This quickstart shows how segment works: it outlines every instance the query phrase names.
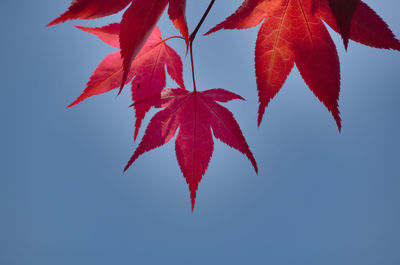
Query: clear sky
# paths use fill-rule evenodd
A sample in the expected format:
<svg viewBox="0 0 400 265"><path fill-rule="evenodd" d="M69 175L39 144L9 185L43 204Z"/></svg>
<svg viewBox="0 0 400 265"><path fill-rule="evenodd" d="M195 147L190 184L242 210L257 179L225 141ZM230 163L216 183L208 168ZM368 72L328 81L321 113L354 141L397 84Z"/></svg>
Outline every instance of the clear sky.
<svg viewBox="0 0 400 265"><path fill-rule="evenodd" d="M338 133L334 120L329 113L304 84L297 70L293 71L281 91L268 108L261 127L256 127L257 97L253 63L255 41L258 28L242 31L222 31L206 37L200 35L195 45L197 81L201 90L222 87L239 94L247 99L226 104L236 117L258 162L260 174L255 175L250 163L244 156L216 140L215 151L208 170L199 187L195 211L191 213L188 188L176 162L173 142L144 155L123 175L122 169L138 144L133 142L134 113L130 106L129 88L117 98L115 92L92 98L71 109L64 108L80 94L93 70L106 54L115 50L90 35L75 29L73 25L96 26L118 21L120 15L94 21L76 21L50 28L43 27L67 8L69 0L16 1L4 0L0 2L1 56L0 74L3 94L1 107L0 248L0 264L9 265L210 264L339 265L400 265L400 138L400 74L400 56L398 52L374 49L350 42L349 52L345 53L339 35L332 34L341 59L342 87L339 103L343 121L342 133ZM400 3L396 0L366 1L388 23L395 34L400 37ZM240 0L218 0L202 29L202 34L234 11L241 4ZM192 30L209 2L205 0L188 0L188 22ZM160 24L164 37L177 33L164 15ZM191 89L189 61L185 58L185 77L187 88ZM178 40L169 42L184 56L184 47Z"/></svg>

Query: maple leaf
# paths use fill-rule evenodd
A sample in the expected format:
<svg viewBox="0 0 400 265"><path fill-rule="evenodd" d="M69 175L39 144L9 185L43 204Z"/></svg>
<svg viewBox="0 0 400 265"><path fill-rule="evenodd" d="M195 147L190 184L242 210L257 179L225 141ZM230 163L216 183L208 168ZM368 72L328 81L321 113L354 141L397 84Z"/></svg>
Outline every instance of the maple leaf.
<svg viewBox="0 0 400 265"><path fill-rule="evenodd" d="M164 107L164 109L157 113L151 120L146 130L142 140L124 169L125 172L139 156L146 152L159 147L163 145L173 138L178 128L180 128L175 142L175 149L178 162L181 170L189 187L192 209L194 209L195 202L198 185L206 171L213 152L213 143L212 132L215 137L231 147L236 149L247 156L251 162L256 172L258 171L256 162L243 135L239 126L230 111L216 102L226 102L236 99L244 99L237 95L222 89L213 89L201 92L191 92L181 89L167 89L162 92L160 97L153 97L136 102L135 105L146 104L150 104L156 107Z"/></svg>
<svg viewBox="0 0 400 265"><path fill-rule="evenodd" d="M238 10L224 21L205 34L209 34L221 29L242 29L256 26L264 20L258 34L255 52L255 64L259 99L258 124L260 124L266 108L271 100L281 88L294 65L296 65L302 77L308 86L317 97L328 109L332 114L340 131L341 121L338 106L338 101L340 89L340 67L336 48L328 32L322 22L322 18L337 31L341 31L345 39L344 28L338 28L335 17L332 13L328 0L245 0ZM349 38L373 47L399 49L399 42L394 36L380 17L365 4L360 1L354 13L349 34ZM343 19L348 18L348 15L344 14Z"/></svg>
<svg viewBox="0 0 400 265"><path fill-rule="evenodd" d="M126 84L132 80L132 99L134 102L150 96L155 96L159 95L166 85L166 79L165 66L172 79L176 81L181 88L185 88L182 74L183 68L180 56L169 46L162 40L160 31L157 26L131 65ZM123 66L120 51L107 55L98 66L91 77L84 91L74 102L69 105L69 108L79 103L89 97L110 91L119 87L123 73ZM93 34L97 36L105 42L114 47L119 48L118 36L120 29L120 24L116 23L104 27L98 28L77 27L80 29ZM138 104L135 108L136 121L134 138L136 139L138 133L143 119L151 107L150 105Z"/></svg>
<svg viewBox="0 0 400 265"><path fill-rule="evenodd" d="M48 24L50 26L63 22L70 19L92 19L107 16L119 12L131 3L123 15L119 34L119 38L124 69L120 84L122 88L126 82L131 64L141 49L153 30L169 2L169 16L175 26L181 33L187 43L189 37L187 25L185 16L186 0L74 0L68 10L59 17Z"/></svg>

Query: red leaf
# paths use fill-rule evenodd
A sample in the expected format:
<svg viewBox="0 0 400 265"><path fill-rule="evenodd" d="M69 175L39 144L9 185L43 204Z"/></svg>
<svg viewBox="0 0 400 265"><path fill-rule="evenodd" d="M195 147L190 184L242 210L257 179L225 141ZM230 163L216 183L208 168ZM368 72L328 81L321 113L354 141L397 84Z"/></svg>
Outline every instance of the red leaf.
<svg viewBox="0 0 400 265"><path fill-rule="evenodd" d="M255 55L255 64L260 105L258 121L260 125L266 107L283 85L295 63L308 86L332 114L340 131L341 125L337 101L339 97L340 85L340 66L335 46L323 24L321 18L337 31L336 21L329 6L328 0L245 0L236 12L208 32L207 34L223 29L241 29L255 26L265 19L258 34ZM368 6L360 2L354 14L349 34L350 38L373 47L399 49L399 43L387 26ZM342 22L350 16L347 11L339 17ZM345 40L347 33L342 33Z"/></svg>
<svg viewBox="0 0 400 265"><path fill-rule="evenodd" d="M123 61L123 73L120 85L120 93L127 79L131 63L135 58L152 32L169 2L169 15L176 28L181 32L187 43L189 37L185 14L186 4L186 0L74 0L68 10L58 18L48 24L48 26L54 25L69 19L92 19L110 15L118 12L123 9L131 2L132 2L128 9L124 12L120 27L119 36L119 41L121 49L121 54ZM100 37L109 44L104 28L102 34L104 38ZM111 45L115 47L117 43L114 41ZM113 34L115 28L110 28Z"/></svg>
<svg viewBox="0 0 400 265"><path fill-rule="evenodd" d="M191 197L192 211L194 207L198 185L206 171L213 152L213 142L211 128L215 137L235 149L246 155L253 165L257 173L257 164L239 127L231 112L217 103L216 101L226 102L235 99L243 99L237 95L222 89L214 89L202 92L191 92L181 89L170 89L163 91L161 97L148 98L146 104L150 103L154 106L158 106L162 105L166 108L156 114L151 120L146 130L145 135L131 158L124 169L126 171L139 156L146 152L161 146L169 141L175 134L178 127L180 128L175 143L175 149L178 162L182 172L189 186Z"/></svg>
<svg viewBox="0 0 400 265"><path fill-rule="evenodd" d="M165 65L172 79L176 81L181 88L184 88L182 63L179 55L169 46L162 40L160 31L157 26L131 65L126 82L127 84L133 77L132 86L132 100L136 102L153 95L158 97L166 85ZM109 55L101 62L94 72L90 79L85 90L69 107L73 106L89 97L110 91L119 87L123 72L122 60L119 51ZM87 32L94 34L107 43L118 48L118 40L119 24L113 24L100 28L90 28L78 27ZM151 107L149 104L137 104L135 108L136 115L135 134L134 138L136 139L142 120Z"/></svg>
<svg viewBox="0 0 400 265"><path fill-rule="evenodd" d="M74 0L71 4L67 11L51 22L46 26L51 26L73 19L93 19L102 17L114 14L120 11L126 7L132 0Z"/></svg>
<svg viewBox="0 0 400 265"><path fill-rule="evenodd" d="M328 0L334 17L335 17L337 26L342 37L345 48L347 49L350 32L351 24L354 13L360 1L358 0Z"/></svg>

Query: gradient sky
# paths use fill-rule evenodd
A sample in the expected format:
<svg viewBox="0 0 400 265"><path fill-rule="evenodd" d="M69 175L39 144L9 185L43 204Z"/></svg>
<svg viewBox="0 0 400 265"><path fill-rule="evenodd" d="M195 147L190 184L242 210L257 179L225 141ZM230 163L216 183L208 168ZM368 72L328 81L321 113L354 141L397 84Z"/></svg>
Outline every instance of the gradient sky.
<svg viewBox="0 0 400 265"><path fill-rule="evenodd" d="M0 264L11 265L207 264L344 265L395 265L400 264L400 155L400 104L400 56L398 52L374 49L351 42L346 54L337 33L332 35L338 47L342 70L342 88L339 101L344 130L339 134L332 116L306 87L297 70L293 71L281 91L268 108L261 127L256 126L257 98L253 62L257 28L243 31L222 31L206 37L199 36L195 44L195 57L198 87L202 90L221 87L246 97L246 102L237 101L226 104L236 117L258 162L260 174L255 175L250 163L243 155L217 141L209 168L199 187L195 211L191 213L188 188L176 162L173 142L144 155L123 175L122 170L138 143L133 143L134 112L130 107L129 88L118 97L114 92L92 98L71 109L64 108L80 94L93 70L106 54L115 50L90 35L75 29L73 25L97 26L120 20L120 15L94 21L69 22L52 28L44 28L47 23L66 9L71 1L18 1L4 0L0 2L1 53L2 63L0 67L3 95L1 107L1 129L0 226ZM388 23L395 34L400 37L399 1L395 0L366 1ZM219 0L202 28L202 34L234 11L242 0ZM209 2L204 0L188 0L188 22L192 30ZM164 15L160 23L164 38L177 33ZM189 61L185 58L185 78L187 87L191 89ZM183 56L185 48L178 39L169 43Z"/></svg>

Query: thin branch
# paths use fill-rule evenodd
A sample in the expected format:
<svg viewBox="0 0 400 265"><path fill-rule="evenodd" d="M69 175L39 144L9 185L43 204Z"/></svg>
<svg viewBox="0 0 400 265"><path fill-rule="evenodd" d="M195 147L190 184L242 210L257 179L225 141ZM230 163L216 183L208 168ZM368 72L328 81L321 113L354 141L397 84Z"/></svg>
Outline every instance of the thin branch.
<svg viewBox="0 0 400 265"><path fill-rule="evenodd" d="M199 30L209 13L215 2L215 0L211 0L210 4L209 5L198 24L195 29L190 35L189 40L189 45L191 61L192 70L192 74L194 91L195 92L197 91L195 77L194 65L193 54L193 43L196 36Z"/></svg>

